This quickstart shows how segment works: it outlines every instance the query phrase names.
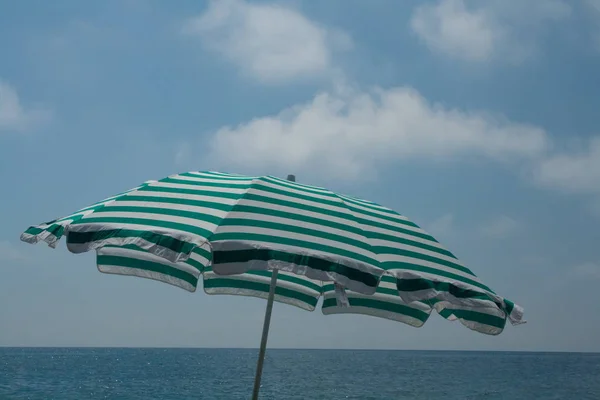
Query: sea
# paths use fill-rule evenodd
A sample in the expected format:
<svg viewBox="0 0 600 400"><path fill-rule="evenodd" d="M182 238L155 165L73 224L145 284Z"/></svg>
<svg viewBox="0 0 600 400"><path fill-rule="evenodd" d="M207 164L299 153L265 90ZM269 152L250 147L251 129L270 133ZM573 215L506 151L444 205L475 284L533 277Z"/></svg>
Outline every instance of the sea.
<svg viewBox="0 0 600 400"><path fill-rule="evenodd" d="M553 399L600 400L600 354L562 353L347 350L294 350L272 349L267 351L259 399L313 399L317 400L340 399L388 400L399 399L428 399L459 400L472 399L549 400ZM129 400L170 399L251 399L258 350L254 349L72 348L0 348L0 399L61 400L110 399Z"/></svg>

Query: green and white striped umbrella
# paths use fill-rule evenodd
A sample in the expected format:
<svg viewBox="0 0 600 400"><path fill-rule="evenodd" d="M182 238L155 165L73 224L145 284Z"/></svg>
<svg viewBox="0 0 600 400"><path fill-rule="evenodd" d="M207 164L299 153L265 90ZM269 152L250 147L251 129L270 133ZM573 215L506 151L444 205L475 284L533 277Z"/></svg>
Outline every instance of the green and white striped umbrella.
<svg viewBox="0 0 600 400"><path fill-rule="evenodd" d="M355 313L390 319L418 327L425 323L433 309L448 320L458 320L470 329L494 336L503 331L507 319L514 324L524 322L522 309L492 291L435 239L414 223L396 212L371 202L270 176L251 177L213 172L190 172L175 175L156 181L148 181L138 187L80 210L72 215L30 228L20 236L22 240L31 243L45 241L53 248L63 235L69 250L75 254L96 249L98 270L105 273L139 276L165 282L194 292L202 275L204 291L209 294L241 295L268 298L273 269L278 270L274 300L312 311L323 296L322 312L326 314Z"/></svg>
<svg viewBox="0 0 600 400"><path fill-rule="evenodd" d="M65 235L68 249L75 254L96 249L98 270L105 273L136 276L161 281L194 292L202 275L204 291L209 294L241 295L267 298L267 305L252 398L258 398L273 301L277 301L313 311L323 296L322 313L327 314L355 313L390 319L420 328L434 309L446 319L459 321L469 328L487 334L496 335L503 331L507 318L514 324L522 323L523 309L496 294L429 234L400 214L374 203L270 176L251 177L213 172L189 172L145 183L135 188L82 209L71 215L30 228L20 236L22 240L31 243L46 241L52 248Z"/></svg>

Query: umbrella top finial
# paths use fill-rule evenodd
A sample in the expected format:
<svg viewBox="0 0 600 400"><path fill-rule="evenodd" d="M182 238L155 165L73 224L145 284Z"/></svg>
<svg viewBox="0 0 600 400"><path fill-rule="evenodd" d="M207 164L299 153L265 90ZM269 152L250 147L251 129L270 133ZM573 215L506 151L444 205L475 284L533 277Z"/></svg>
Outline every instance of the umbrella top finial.
<svg viewBox="0 0 600 400"><path fill-rule="evenodd" d="M287 176L287 180L290 181L295 182L296 180L296 179L295 175L291 174L290 174Z"/></svg>

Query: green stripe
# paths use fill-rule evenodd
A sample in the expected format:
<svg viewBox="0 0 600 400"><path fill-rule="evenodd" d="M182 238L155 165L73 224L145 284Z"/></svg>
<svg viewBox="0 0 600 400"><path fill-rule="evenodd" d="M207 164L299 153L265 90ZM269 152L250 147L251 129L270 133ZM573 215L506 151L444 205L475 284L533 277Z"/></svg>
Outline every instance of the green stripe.
<svg viewBox="0 0 600 400"><path fill-rule="evenodd" d="M421 228L410 220L402 219L400 215L390 210L386 213L389 215L383 215L379 213L372 211L364 210L357 207L352 204L345 203L346 207L356 213L389 221L409 226L417 228ZM383 209L379 211L384 211Z"/></svg>
<svg viewBox="0 0 600 400"><path fill-rule="evenodd" d="M203 257L209 261L212 259L212 255L211 251L206 249L198 246L194 248L193 253L197 254Z"/></svg>
<svg viewBox="0 0 600 400"><path fill-rule="evenodd" d="M222 220L222 218L209 214L183 210L155 207L126 206L116 205L108 205L95 213L112 212L149 213L195 219L218 225L251 225L302 233L302 232L338 241L366 249L368 244L345 237L324 233L323 231L303 229L296 226L282 225L276 227L275 223L256 221L229 219ZM308 217L296 214L291 214L276 210L249 206L235 206L232 211L252 213L259 215L269 215L322 225L342 230L350 231L358 235L365 235L364 231L351 225L345 225L323 219ZM454 257L450 252L436 247L405 239L375 233L367 236L399 242L448 255ZM386 251L392 254L399 254L403 251L387 247L377 247L382 249L379 253ZM151 196L146 196L142 199L138 199L137 196L128 196L127 201L144 201ZM440 260L435 262L453 267L455 264ZM203 207L208 207L218 203L208 202L201 202ZM164 203L175 204L182 204L174 199L169 199ZM431 260L439 260L429 256L420 256L416 258ZM472 275L471 271L458 265L460 270ZM227 211L232 208L219 206L218 210ZM418 254L405 251L406 254Z"/></svg>
<svg viewBox="0 0 600 400"><path fill-rule="evenodd" d="M469 269L463 266L453 262L445 260L432 256L413 251L398 248L383 246L373 246L372 249L373 252L379 255L385 254L394 255L418 259L445 266L468 274L472 276L475 276Z"/></svg>
<svg viewBox="0 0 600 400"><path fill-rule="evenodd" d="M195 171L196 173L201 174L210 175L203 178L210 178L228 180L253 180L259 177L246 176L237 174L225 173L213 171ZM189 174L191 176L204 177L199 175L195 175L191 173L185 173L181 175Z"/></svg>
<svg viewBox="0 0 600 400"><path fill-rule="evenodd" d="M390 235L366 231L358 227L354 221L348 219L350 215L342 215L341 217L347 219L349 223L348 225L332 221L325 218L310 217L298 214L289 213L272 208L266 208L238 204L233 207L230 205L215 202L164 197L131 195L118 200L121 202L148 202L187 205L213 209L225 212L231 211L286 218L347 231L352 233L370 238L402 243L447 255L454 258L454 255L447 250L410 240ZM413 236L420 237L427 239L427 235L422 235L405 229L402 233ZM317 211L320 215L327 216L321 208L317 210L306 210L313 212ZM115 210L116 205L106 207L106 211ZM194 218L193 214L188 214L187 217ZM184 216L186 214L171 214Z"/></svg>
<svg viewBox="0 0 600 400"><path fill-rule="evenodd" d="M207 208L228 212L232 210L233 205L226 204L217 202L196 200L183 198L162 197L154 196L132 195L119 199L119 204L120 202L148 202L161 203L185 205Z"/></svg>
<svg viewBox="0 0 600 400"><path fill-rule="evenodd" d="M135 251L146 254L152 254L148 252L148 251L133 244L128 244L130 245L125 245L121 246L109 245L103 247L107 248L122 249L126 249L130 251ZM184 263L189 265L197 269L198 271L203 272L206 267L200 262L195 260L190 257ZM192 251L203 256L203 252L207 253L210 258L210 253L203 250L199 247L197 247ZM200 249L203 251L201 252L196 249Z"/></svg>
<svg viewBox="0 0 600 400"><path fill-rule="evenodd" d="M251 182L255 179L254 177L244 176L229 175L215 174L207 172L201 172L210 176L206 176L198 175L188 172L184 172L176 175L176 177L179 176L188 177L196 179L209 179L220 180L224 182L229 182L234 180Z"/></svg>
<svg viewBox="0 0 600 400"><path fill-rule="evenodd" d="M212 187L224 188L237 189L247 189L251 187L251 183L226 183L202 181L201 180L195 181L173 178L166 178L160 181L162 183L166 183L186 185L192 186L205 187L209 188ZM200 177L193 177L196 179L203 179Z"/></svg>
<svg viewBox="0 0 600 400"><path fill-rule="evenodd" d="M265 186L260 186L260 190L271 193L290 197L297 199L309 201L331 206L342 209L347 208L360 214L378 218L389 221L418 228L417 225L409 221L368 211L359 209L346 203L340 198L336 196L339 201L331 201L301 194L293 193L287 191ZM396 215L398 214L391 212Z"/></svg>
<svg viewBox="0 0 600 400"><path fill-rule="evenodd" d="M318 238L326 239L358 248L364 250L371 251L369 244L362 241L356 240L349 237L331 233L320 230L312 229L301 226L251 219L226 218L220 223L220 227L228 226L253 227L296 234L301 234L314 237L318 242ZM278 232L273 232L273 235L278 235Z"/></svg>
<svg viewBox="0 0 600 400"><path fill-rule="evenodd" d="M192 225L167 221L163 221L154 219L119 217L97 217L74 222L72 225L91 224L101 223L128 224L144 225L149 227L149 229L160 227L170 229L176 231L181 231L195 234L204 238L208 238L212 233L211 231ZM69 236L73 233L70 231ZM137 231L140 232L147 232L145 231Z"/></svg>
<svg viewBox="0 0 600 400"><path fill-rule="evenodd" d="M414 271L423 272L444 277L455 280L475 286L487 291L494 293L492 290L485 285L481 283L471 279L455 274L434 268L426 267L419 265L401 262L382 262L382 267L387 270L401 269ZM430 280L424 279L426 281L431 282Z"/></svg>
<svg viewBox="0 0 600 400"><path fill-rule="evenodd" d="M198 279L192 275L186 272L163 264L150 261L118 256L98 255L97 258L97 264L118 267L132 268L156 272L182 280L192 285L193 287L197 286Z"/></svg>
<svg viewBox="0 0 600 400"><path fill-rule="evenodd" d="M306 266L313 269L328 272L334 272L344 276L354 281L361 282L370 287L376 287L378 282L377 277L371 274L333 262L314 257L298 254L266 249L253 249L249 250L221 251L213 251L213 265L233 263L242 263L252 261L265 261L275 260L301 266Z"/></svg>
<svg viewBox="0 0 600 400"><path fill-rule="evenodd" d="M301 203L277 199L251 193L247 193L243 196L244 200L260 202L273 205L294 208L322 215L326 217L329 216L347 220L356 223L388 230L394 232L402 233L417 237L437 243L436 239L426 233L416 232L384 223L354 216L349 212L345 211L343 212L325 209ZM241 206L239 203L232 209L237 211L237 208ZM365 234L371 233L365 230Z"/></svg>
<svg viewBox="0 0 600 400"><path fill-rule="evenodd" d="M293 189L309 194L321 195L329 198L336 199L338 196L332 192L326 189L303 184L286 180L272 176L261 177L261 182L266 182L278 185L281 187Z"/></svg>
<svg viewBox="0 0 600 400"><path fill-rule="evenodd" d="M443 292L447 292L453 295L454 297L464 299L471 299L488 300L495 303L494 299L490 296L484 293L478 292L474 290L461 288L448 282L436 282L426 279L421 278L419 279L397 279L397 287L400 292L409 292L425 290L433 290Z"/></svg>
<svg viewBox="0 0 600 400"><path fill-rule="evenodd" d="M30 227L23 233L28 234L34 236L36 236L41 233L45 231L45 229L42 229L37 227L31 226L33 227Z"/></svg>
<svg viewBox="0 0 600 400"><path fill-rule="evenodd" d="M237 200L242 197L242 194L234 193L222 192L205 190L193 189L187 189L166 187L156 186L149 186L138 189L139 192L148 192L169 193L173 193L181 195L196 195L219 198Z"/></svg>
<svg viewBox="0 0 600 400"><path fill-rule="evenodd" d="M347 195L342 194L338 194L338 198L339 197L345 202L347 201L353 204L363 206L374 209L374 210L391 211L395 214L399 215L400 214L393 211L386 207L384 207L379 204L355 197Z"/></svg>
<svg viewBox="0 0 600 400"><path fill-rule="evenodd" d="M364 256L360 254L317 243L309 242L295 239L266 235L234 232L232 233L221 233L213 235L212 242L225 241L237 241L241 242L254 241L270 243L296 247L320 251L326 253L333 254L347 258L351 260L358 261L375 267L379 264L377 260ZM374 281L369 278L364 283L370 286L376 286L376 276L365 272L365 274L374 279ZM327 261L328 264L334 265L332 261ZM348 269L355 270L353 267ZM340 268L343 266L339 264Z"/></svg>
<svg viewBox="0 0 600 400"><path fill-rule="evenodd" d="M451 257L456 258L452 253L444 249L408 239L400 238L396 236L366 231L357 226L354 220L348 220L348 224L343 224L326 219L301 215L282 211L272 208L264 208L238 204L231 210L235 212L256 214L261 215L266 215L294 220L328 227L348 232L371 239L387 240L393 242L400 243L420 248L441 254ZM418 235L412 235L411 231L406 231L407 235L416 236Z"/></svg>
<svg viewBox="0 0 600 400"><path fill-rule="evenodd" d="M402 238L397 236L375 232L367 231L363 233L368 237L372 239L382 240L389 241L395 243L404 244L445 255L452 258L457 259L451 252L446 249L439 247L419 242L414 240ZM413 233L406 233L411 236L418 236ZM386 248L388 246L379 246L382 248Z"/></svg>
<svg viewBox="0 0 600 400"><path fill-rule="evenodd" d="M296 239L269 235L239 232L231 232L229 233L220 233L214 234L211 238L211 242L228 241L233 241L242 242L253 241L269 243L315 250L347 258L354 261L358 261L375 267L379 267L379 262L375 259L363 255L358 253L318 243L305 241Z"/></svg>
<svg viewBox="0 0 600 400"><path fill-rule="evenodd" d="M102 213L118 212L131 213L145 213L163 215L186 218L202 221L217 225L222 221L222 217L217 216L210 214L190 211L177 209L141 206L130 206L112 205L106 207L101 210L97 211L95 215L98 215Z"/></svg>
<svg viewBox="0 0 600 400"><path fill-rule="evenodd" d="M277 194L289 196L300 199L326 204L331 206L343 208L347 205L342 197L335 194L329 191L321 192L311 191L301 187L300 184L282 182L284 181L275 182L274 179L268 181L271 183L278 184L282 189L260 186L260 190L266 191ZM308 194L300 194L293 192L286 191L285 188L296 189ZM309 195L308 193L316 195L321 195L329 198L332 200L317 198ZM382 211L396 215L398 214L390 210L382 210ZM265 178L260 180L265 181Z"/></svg>
<svg viewBox="0 0 600 400"><path fill-rule="evenodd" d="M397 314L410 316L424 323L428 320L429 314L421 310L395 303L387 302L366 298L350 298L348 299L350 307L363 307L385 311L392 312ZM336 298L330 298L324 300L322 308L337 307L337 302Z"/></svg>
<svg viewBox="0 0 600 400"><path fill-rule="evenodd" d="M52 222L59 222L70 219L79 219L84 216L80 213L83 213L89 211L95 212L96 210L100 209L110 202L126 196L126 195L130 193L138 190L148 185L149 184L145 183L137 187L120 193L114 196L109 197L105 199L83 208L65 217L60 218Z"/></svg>
<svg viewBox="0 0 600 400"><path fill-rule="evenodd" d="M58 239L63 236L64 231L64 227L61 225L57 224L53 224L45 228L33 227L28 228L24 233L34 236L36 236L42 233L43 232L47 232L53 235Z"/></svg>
<svg viewBox="0 0 600 400"><path fill-rule="evenodd" d="M346 196L339 196L344 202L350 208L360 213L366 213L370 215L381 217L387 219L387 216L382 216L377 213L371 214L370 210L377 211L379 211L385 214L396 217L392 220L396 221L399 217L401 223L407 223L413 226L418 227L417 225L410 221L404 219L402 215L393 210L379 205L375 203L370 203L350 198ZM368 210L363 210L355 206L361 206L367 208Z"/></svg>
<svg viewBox="0 0 600 400"><path fill-rule="evenodd" d="M189 254L193 249L195 245L191 243L179 240L169 236L151 232L145 231L122 229L116 229L112 230L104 230L89 232L82 232L70 231L67 237L67 244L87 244L98 241L104 241L113 238L138 238L157 245L161 247L169 249L177 253L184 254Z"/></svg>
<svg viewBox="0 0 600 400"><path fill-rule="evenodd" d="M332 221L325 218L321 218L301 215L278 210L273 208L266 208L245 205L241 204L237 204L232 210L234 212L247 213L251 214L264 215L289 219L302 222L315 224L319 226L324 226L352 233L357 235L364 236L365 232L355 225L354 221L348 220L348 224L344 224ZM324 210L321 210L320 214L325 216Z"/></svg>
<svg viewBox="0 0 600 400"><path fill-rule="evenodd" d="M267 293L269 293L270 288L270 284L257 282L223 278L216 279L204 279L204 288L228 288L252 290ZM318 297L316 298L300 292L277 286L275 290L275 294L281 296L295 299L315 307L318 301Z"/></svg>
<svg viewBox="0 0 600 400"><path fill-rule="evenodd" d="M283 196L292 198L295 200L300 200L314 202L322 205L326 205L345 210L344 203L334 196L331 200L319 198L306 194L302 194L289 191L282 188L276 188L259 184L262 182L258 181L253 187L253 189L260 190L269 193Z"/></svg>
<svg viewBox="0 0 600 400"><path fill-rule="evenodd" d="M509 316L512 312L515 306L515 305L513 302L506 299L504 299L505 308L508 315L509 313Z"/></svg>
<svg viewBox="0 0 600 400"><path fill-rule="evenodd" d="M439 314L447 319L453 315L458 318L490 326L501 329L504 329L507 320L493 315L482 313L476 311L464 310L460 310L443 309Z"/></svg>

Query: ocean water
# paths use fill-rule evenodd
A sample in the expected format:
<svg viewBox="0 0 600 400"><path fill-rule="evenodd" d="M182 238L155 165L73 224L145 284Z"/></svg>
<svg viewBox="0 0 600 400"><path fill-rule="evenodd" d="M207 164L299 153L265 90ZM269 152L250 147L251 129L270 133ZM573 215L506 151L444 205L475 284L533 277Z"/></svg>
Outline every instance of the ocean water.
<svg viewBox="0 0 600 400"><path fill-rule="evenodd" d="M264 370L260 399L369 399L458 399L545 399L600 400L600 354L386 351L318 350L268 350ZM80 400L91 399L147 400L154 399L250 399L258 350L243 349L152 349L90 348L0 348L0 399Z"/></svg>

